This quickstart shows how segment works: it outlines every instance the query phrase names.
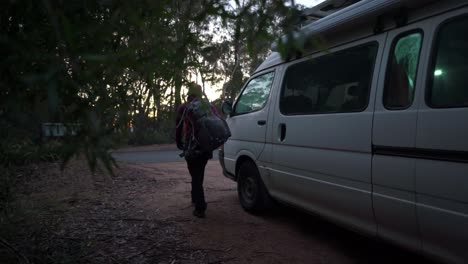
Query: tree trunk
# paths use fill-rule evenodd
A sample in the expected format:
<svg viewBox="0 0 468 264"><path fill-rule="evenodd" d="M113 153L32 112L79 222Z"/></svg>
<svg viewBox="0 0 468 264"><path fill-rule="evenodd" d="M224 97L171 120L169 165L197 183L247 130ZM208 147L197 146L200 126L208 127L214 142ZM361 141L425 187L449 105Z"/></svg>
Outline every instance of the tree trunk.
<svg viewBox="0 0 468 264"><path fill-rule="evenodd" d="M182 70L179 68L175 78L174 85L174 94L175 98L174 103L174 112L176 112L178 108L181 104L181 98L182 80Z"/></svg>
<svg viewBox="0 0 468 264"><path fill-rule="evenodd" d="M164 93L161 88L162 88L160 83L159 82L156 86L156 89L154 95L153 93L154 99L153 97L155 109L155 118L157 125L161 120L161 98L163 93Z"/></svg>

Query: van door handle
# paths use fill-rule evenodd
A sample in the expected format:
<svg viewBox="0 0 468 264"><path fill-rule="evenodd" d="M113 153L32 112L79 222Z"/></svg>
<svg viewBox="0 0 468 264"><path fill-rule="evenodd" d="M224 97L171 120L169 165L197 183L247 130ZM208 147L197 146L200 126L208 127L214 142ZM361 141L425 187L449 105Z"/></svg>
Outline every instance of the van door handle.
<svg viewBox="0 0 468 264"><path fill-rule="evenodd" d="M258 123L257 124L261 126L265 125L266 124L266 120L260 120L256 122Z"/></svg>
<svg viewBox="0 0 468 264"><path fill-rule="evenodd" d="M279 126L279 132L280 138L279 136L279 141L282 142L285 140L286 134L286 124L282 123Z"/></svg>

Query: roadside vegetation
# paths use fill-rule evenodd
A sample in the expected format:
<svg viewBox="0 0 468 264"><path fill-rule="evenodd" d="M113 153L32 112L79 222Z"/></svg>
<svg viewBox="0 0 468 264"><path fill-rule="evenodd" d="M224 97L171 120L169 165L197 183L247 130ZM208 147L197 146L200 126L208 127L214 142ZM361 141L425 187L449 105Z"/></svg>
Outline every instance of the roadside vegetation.
<svg viewBox="0 0 468 264"><path fill-rule="evenodd" d="M218 98L209 98L218 108L224 100L233 100L248 76L270 51L271 44L284 33L290 34L300 19L300 10L304 8L291 1L272 0L260 1L196 0L126 1L100 0L78 1L45 0L41 1L13 0L0 2L0 69L2 73L0 81L0 227L0 253L8 254L7 263L74 263L86 246L76 237L66 235L74 232L50 233L52 227L59 225L69 229L73 224L62 219L71 212L60 205L63 201L49 193L61 189L67 190L70 179L107 175L109 184L117 175L110 151L123 146L172 143L174 135L174 112L184 101L186 88L195 83L202 85L205 95L216 86ZM52 124L59 127L56 135L44 124ZM49 198L34 201L39 192ZM282 43L280 50L284 51L293 44ZM63 242L72 247L58 249ZM79 219L80 213L66 219ZM93 201L107 198L99 195Z"/></svg>

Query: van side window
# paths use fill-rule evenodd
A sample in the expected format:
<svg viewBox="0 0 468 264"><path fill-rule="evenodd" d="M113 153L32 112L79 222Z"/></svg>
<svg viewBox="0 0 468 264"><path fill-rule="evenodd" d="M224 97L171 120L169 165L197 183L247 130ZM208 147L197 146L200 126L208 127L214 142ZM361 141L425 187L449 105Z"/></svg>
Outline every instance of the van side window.
<svg viewBox="0 0 468 264"><path fill-rule="evenodd" d="M467 32L468 24L468 17L464 16L443 25L440 29L437 36L436 44L433 56L433 66L430 72L430 77L432 80L429 85L427 100L429 106L436 108L461 107L468 107L468 36Z"/></svg>
<svg viewBox="0 0 468 264"><path fill-rule="evenodd" d="M395 40L392 46L384 89L383 102L384 106L388 109L404 109L410 106L413 101L415 84L422 39L422 33L411 33L400 37Z"/></svg>
<svg viewBox="0 0 468 264"><path fill-rule="evenodd" d="M262 109L265 105L268 99L273 81L274 76L274 72L271 72L261 75L250 80L237 101L234 112L236 114L240 114L252 112Z"/></svg>
<svg viewBox="0 0 468 264"><path fill-rule="evenodd" d="M280 98L280 112L286 115L294 115L324 113L353 112L362 111L367 107L372 77L378 45L377 43L371 43L300 62L289 67L286 71Z"/></svg>

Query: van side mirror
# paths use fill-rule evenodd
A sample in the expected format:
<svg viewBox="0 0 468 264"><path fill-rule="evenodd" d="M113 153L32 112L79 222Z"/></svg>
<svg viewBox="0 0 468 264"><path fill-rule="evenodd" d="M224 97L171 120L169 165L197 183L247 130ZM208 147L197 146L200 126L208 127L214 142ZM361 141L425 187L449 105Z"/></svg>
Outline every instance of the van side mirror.
<svg viewBox="0 0 468 264"><path fill-rule="evenodd" d="M232 102L228 101L224 101L222 105L222 110L223 114L227 115L231 114L233 110L232 107Z"/></svg>

